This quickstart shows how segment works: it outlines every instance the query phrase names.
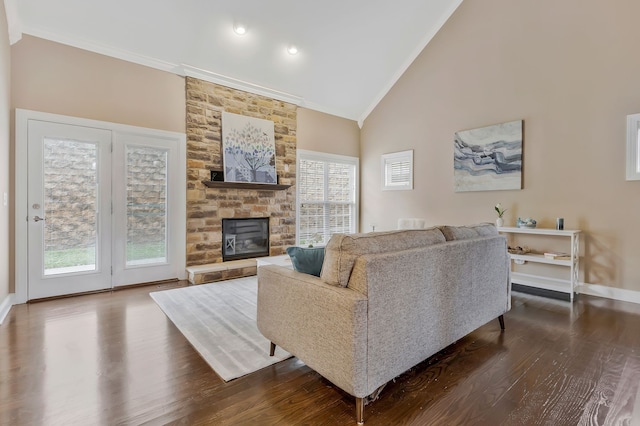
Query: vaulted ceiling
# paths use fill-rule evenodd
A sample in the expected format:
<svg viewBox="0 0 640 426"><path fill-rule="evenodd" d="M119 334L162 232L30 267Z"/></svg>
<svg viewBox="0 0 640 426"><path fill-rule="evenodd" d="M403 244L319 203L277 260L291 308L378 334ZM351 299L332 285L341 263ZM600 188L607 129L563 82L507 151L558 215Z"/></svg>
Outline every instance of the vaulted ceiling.
<svg viewBox="0 0 640 426"><path fill-rule="evenodd" d="M183 75L189 75L284 100L313 109L362 122L460 4L462 0L333 0L316 1L282 0L6 0L9 18L10 30L52 40ZM247 34L239 37L232 29L240 23L246 26ZM286 51L292 44L299 49L295 56Z"/></svg>

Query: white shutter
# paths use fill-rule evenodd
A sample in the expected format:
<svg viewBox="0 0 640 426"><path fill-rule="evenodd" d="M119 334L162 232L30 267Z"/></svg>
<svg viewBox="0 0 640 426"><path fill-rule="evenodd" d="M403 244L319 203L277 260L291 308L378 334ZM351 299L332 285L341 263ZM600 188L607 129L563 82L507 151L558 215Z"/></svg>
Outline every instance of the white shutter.
<svg viewBox="0 0 640 426"><path fill-rule="evenodd" d="M331 236L336 233L353 233L357 231L357 176L358 158L339 156L298 150L297 185L297 242L302 246L326 244Z"/></svg>
<svg viewBox="0 0 640 426"><path fill-rule="evenodd" d="M640 114L627 115L627 129L626 170L626 180L640 180Z"/></svg>
<svg viewBox="0 0 640 426"><path fill-rule="evenodd" d="M406 190L413 189L413 149L407 151L399 152L382 155L381 174L382 172L382 190Z"/></svg>

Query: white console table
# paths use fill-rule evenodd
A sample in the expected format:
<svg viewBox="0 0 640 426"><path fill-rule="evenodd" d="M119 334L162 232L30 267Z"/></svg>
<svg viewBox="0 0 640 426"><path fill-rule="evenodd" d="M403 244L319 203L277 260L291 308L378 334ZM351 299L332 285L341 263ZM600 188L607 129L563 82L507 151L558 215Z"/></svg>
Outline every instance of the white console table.
<svg viewBox="0 0 640 426"><path fill-rule="evenodd" d="M526 253L528 254L510 254L511 260L516 263L532 262L546 264L568 267L570 270L569 279L560 279L536 275L519 273L511 271L511 279L512 283L540 289L568 294L570 302L574 300L574 293L577 293L579 282L579 266L580 230L561 230L536 228L499 227L498 232L505 234L526 234L570 238L570 259L566 260L559 260L547 258L542 254Z"/></svg>

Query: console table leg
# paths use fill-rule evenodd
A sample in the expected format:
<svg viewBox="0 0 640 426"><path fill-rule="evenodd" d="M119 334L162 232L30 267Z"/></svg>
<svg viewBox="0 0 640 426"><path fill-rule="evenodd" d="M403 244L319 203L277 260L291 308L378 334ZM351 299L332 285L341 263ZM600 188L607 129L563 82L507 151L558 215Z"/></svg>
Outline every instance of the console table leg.
<svg viewBox="0 0 640 426"><path fill-rule="evenodd" d="M501 314L498 318L500 324L501 330L505 330L504 320L504 316L502 315Z"/></svg>

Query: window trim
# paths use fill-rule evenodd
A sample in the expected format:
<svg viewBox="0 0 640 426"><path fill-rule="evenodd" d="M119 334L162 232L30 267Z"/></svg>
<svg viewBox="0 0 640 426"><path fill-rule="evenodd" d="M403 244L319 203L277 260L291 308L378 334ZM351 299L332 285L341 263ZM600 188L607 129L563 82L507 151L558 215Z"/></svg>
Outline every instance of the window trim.
<svg viewBox="0 0 640 426"><path fill-rule="evenodd" d="M394 190L413 190L413 148L411 150L382 154L381 159L381 183L383 191ZM408 181L395 184L389 181L387 178L390 174L389 170L389 166L394 163L398 163L399 162L407 162L409 165L409 177Z"/></svg>
<svg viewBox="0 0 640 426"><path fill-rule="evenodd" d="M627 116L627 136L626 159L626 181L636 180L640 180L640 113Z"/></svg>
<svg viewBox="0 0 640 426"><path fill-rule="evenodd" d="M355 181L354 208L354 232L359 232L360 175L359 165L360 159L356 157L298 149L296 151L296 183L301 169L300 164L301 159L314 161L333 162L354 165L355 169L354 173ZM300 193L300 185L296 184L296 245L300 245L300 204L301 200Z"/></svg>

